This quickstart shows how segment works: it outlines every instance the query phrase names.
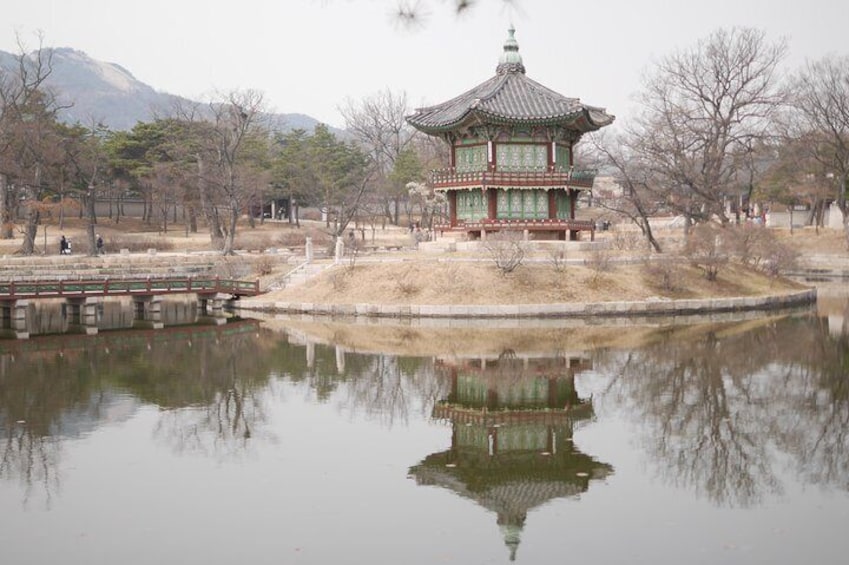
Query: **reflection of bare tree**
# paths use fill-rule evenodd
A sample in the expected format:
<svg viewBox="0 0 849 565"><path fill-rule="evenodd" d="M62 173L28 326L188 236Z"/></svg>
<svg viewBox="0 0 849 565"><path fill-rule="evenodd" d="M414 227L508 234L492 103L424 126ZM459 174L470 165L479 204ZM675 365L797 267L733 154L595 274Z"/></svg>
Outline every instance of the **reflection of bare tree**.
<svg viewBox="0 0 849 565"><path fill-rule="evenodd" d="M221 454L241 451L265 420L262 401L277 353L275 335L257 332L258 326L252 323L212 327L181 328L151 332L118 332L89 337L65 336L5 344L0 354L0 479L21 481L26 501L40 487L48 503L59 486L61 456L64 439L79 437L105 421L129 416L141 400L164 408L158 433L182 450L193 449Z"/></svg>
<svg viewBox="0 0 849 565"><path fill-rule="evenodd" d="M444 389L444 384L434 378L431 360L414 359L383 355L369 356L368 361L355 374L349 375L347 406L352 410L361 410L370 417L378 419L391 426L398 421L406 422L411 411L415 411L425 416Z"/></svg>
<svg viewBox="0 0 849 565"><path fill-rule="evenodd" d="M798 472L808 481L815 484L830 485L849 490L849 334L831 335L821 319L815 326L817 339L805 339L806 335L797 335L793 343L796 347L784 357L784 388L782 397L776 403L776 411L790 416L774 420L774 433L782 448L797 454L795 459Z"/></svg>
<svg viewBox="0 0 849 565"><path fill-rule="evenodd" d="M265 404L274 340L268 333L259 339L253 334L244 334L214 341L196 340L186 364L186 374L178 382L194 391L195 400L187 399L184 392L178 397L180 401L164 410L153 434L169 444L179 453L193 452L225 458L233 456L245 450L267 419Z"/></svg>
<svg viewBox="0 0 849 565"><path fill-rule="evenodd" d="M604 399L627 408L644 429L646 447L665 481L696 490L718 504L752 505L758 502L764 494L782 490L776 471L776 447L795 460L807 479L820 483L836 484L840 479L845 489L849 468L847 371L849 359L845 338L839 347L815 318L789 318L752 328L721 326L670 333L653 345L627 352L603 352L596 360L596 368L613 376Z"/></svg>
<svg viewBox="0 0 849 565"><path fill-rule="evenodd" d="M59 477L60 443L55 438L39 435L27 427L25 423L18 424L6 425L6 436L0 443L0 479L11 480L17 479L22 483L24 503L29 501L36 485L42 489L45 499L45 504L49 507L55 490L59 488Z"/></svg>
<svg viewBox="0 0 849 565"><path fill-rule="evenodd" d="M173 408L163 412L153 434L165 440L179 453L196 453L223 458L231 457L247 449L254 434L254 428L266 420L263 391L250 388L241 383L233 382L231 387L218 393L211 404L201 407Z"/></svg>
<svg viewBox="0 0 849 565"><path fill-rule="evenodd" d="M309 337L301 335L294 339L302 344L293 347L288 357L285 374L290 380L307 383L319 401L324 402L334 398L342 409L378 420L390 426L398 422L406 422L410 414L416 412L426 417L437 399L441 397L445 383L434 376L432 357L408 357L385 354L367 354L351 351L340 345L330 346L313 342ZM293 362L300 359L300 364Z"/></svg>
<svg viewBox="0 0 849 565"><path fill-rule="evenodd" d="M100 418L105 400L96 380L78 377L73 366L85 362L88 352L84 351L62 356L53 352L34 353L26 359L12 353L0 354L0 461L0 479L17 480L23 485L24 501L29 501L38 487L48 505L60 484L61 437L78 435L86 426L82 422Z"/></svg>

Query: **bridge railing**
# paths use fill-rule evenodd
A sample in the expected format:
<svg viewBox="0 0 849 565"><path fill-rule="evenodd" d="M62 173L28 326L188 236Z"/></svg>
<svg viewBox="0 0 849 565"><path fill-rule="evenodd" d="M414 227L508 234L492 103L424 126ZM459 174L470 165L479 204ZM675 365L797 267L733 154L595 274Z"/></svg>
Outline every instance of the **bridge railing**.
<svg viewBox="0 0 849 565"><path fill-rule="evenodd" d="M39 281L0 281L0 300L6 300L32 298L100 296L194 293L209 294L221 293L242 296L251 296L259 294L259 281L244 281L211 277L202 278L180 277L171 278L119 279Z"/></svg>

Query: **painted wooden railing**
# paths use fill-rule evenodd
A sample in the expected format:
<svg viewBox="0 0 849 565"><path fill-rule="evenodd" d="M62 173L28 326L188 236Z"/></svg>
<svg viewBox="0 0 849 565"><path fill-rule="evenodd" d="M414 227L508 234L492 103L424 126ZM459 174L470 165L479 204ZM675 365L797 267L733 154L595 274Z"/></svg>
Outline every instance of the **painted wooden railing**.
<svg viewBox="0 0 849 565"><path fill-rule="evenodd" d="M37 281L0 281L0 300L15 300L19 299L60 297L71 298L94 296L148 295L191 293L208 294L230 294L238 296L253 296L260 293L258 281L243 281L210 277L205 278L183 277L169 278L119 279Z"/></svg>
<svg viewBox="0 0 849 565"><path fill-rule="evenodd" d="M543 219L484 219L476 221L466 221L458 220L457 225L453 227L446 223L435 224L434 229L438 231L461 230L473 230L526 229L534 231L559 230L594 231L595 223L590 220L583 220L547 218Z"/></svg>
<svg viewBox="0 0 849 565"><path fill-rule="evenodd" d="M597 171L590 169L585 170L563 169L543 171L520 171L500 170L478 171L460 171L451 168L431 171L431 182L434 187L440 189L464 186L472 184L487 187L499 187L503 186L516 188L541 186L546 187L566 186L571 187L592 188Z"/></svg>

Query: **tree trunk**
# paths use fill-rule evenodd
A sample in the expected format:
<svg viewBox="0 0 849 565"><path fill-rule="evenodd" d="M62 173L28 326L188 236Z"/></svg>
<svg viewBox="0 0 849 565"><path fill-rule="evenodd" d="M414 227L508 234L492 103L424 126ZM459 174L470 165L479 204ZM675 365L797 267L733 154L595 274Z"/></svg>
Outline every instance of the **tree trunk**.
<svg viewBox="0 0 849 565"><path fill-rule="evenodd" d="M35 250L35 239L36 239L40 216L38 209L34 206L27 206L27 210L25 222L24 237L21 251L23 255L28 256L32 255Z"/></svg>
<svg viewBox="0 0 849 565"><path fill-rule="evenodd" d="M96 216L94 195L92 189L87 196L86 203L86 213L88 217L87 225L88 255L91 256L97 255L96 239L95 232Z"/></svg>
<svg viewBox="0 0 849 565"><path fill-rule="evenodd" d="M13 239L13 209L10 205L10 195L9 187L6 175L0 173L0 239Z"/></svg>
<svg viewBox="0 0 849 565"><path fill-rule="evenodd" d="M224 242L223 255L234 255L234 245L237 221L238 219L238 203L231 200L228 218L228 230Z"/></svg>
<svg viewBox="0 0 849 565"><path fill-rule="evenodd" d="M26 210L24 230L24 236L21 249L21 253L26 256L32 255L35 250L35 241L37 234L38 226L40 218L36 200L30 190L27 190L28 202L25 204ZM36 183L40 176L36 171Z"/></svg>
<svg viewBox="0 0 849 565"><path fill-rule="evenodd" d="M188 206L188 215L189 231L192 233L198 233L197 212L196 207L192 204Z"/></svg>
<svg viewBox="0 0 849 565"><path fill-rule="evenodd" d="M207 193L204 175L204 161L198 154L197 158L198 174L198 193L202 210L206 220L210 235L210 239L213 247L218 247L224 236L221 228L220 219L217 211L209 200Z"/></svg>

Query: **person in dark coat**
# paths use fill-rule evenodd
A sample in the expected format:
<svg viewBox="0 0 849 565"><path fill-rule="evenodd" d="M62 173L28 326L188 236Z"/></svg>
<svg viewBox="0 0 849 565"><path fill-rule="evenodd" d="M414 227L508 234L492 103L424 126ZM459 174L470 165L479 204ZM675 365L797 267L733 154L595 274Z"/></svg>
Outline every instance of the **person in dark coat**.
<svg viewBox="0 0 849 565"><path fill-rule="evenodd" d="M67 240L64 234L63 234L60 239L60 254L66 254L68 249L68 245Z"/></svg>

